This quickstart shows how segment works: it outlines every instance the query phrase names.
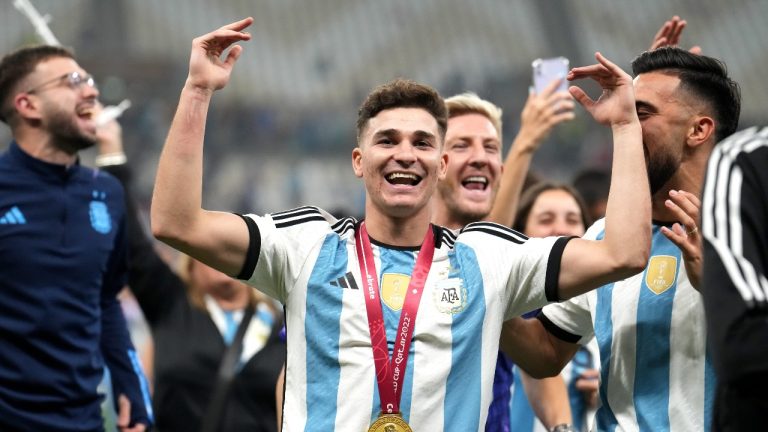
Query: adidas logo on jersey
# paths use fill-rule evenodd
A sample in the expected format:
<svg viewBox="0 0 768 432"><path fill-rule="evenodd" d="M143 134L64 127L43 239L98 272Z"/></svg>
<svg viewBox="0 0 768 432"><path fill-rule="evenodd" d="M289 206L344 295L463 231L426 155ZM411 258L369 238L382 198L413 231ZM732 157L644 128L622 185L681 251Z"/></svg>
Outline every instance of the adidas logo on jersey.
<svg viewBox="0 0 768 432"><path fill-rule="evenodd" d="M13 225L26 224L27 222L25 217L21 211L17 206L14 206L4 214L0 219L0 225Z"/></svg>
<svg viewBox="0 0 768 432"><path fill-rule="evenodd" d="M331 285L336 287L347 288L357 290L358 287L353 276L351 272L347 272L345 275L335 280L330 282Z"/></svg>

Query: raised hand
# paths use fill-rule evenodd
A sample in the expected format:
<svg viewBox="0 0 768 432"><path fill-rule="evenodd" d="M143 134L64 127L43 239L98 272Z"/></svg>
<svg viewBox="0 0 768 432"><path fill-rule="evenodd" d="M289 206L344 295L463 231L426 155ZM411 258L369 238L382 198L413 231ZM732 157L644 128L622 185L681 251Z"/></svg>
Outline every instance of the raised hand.
<svg viewBox="0 0 768 432"><path fill-rule="evenodd" d="M683 20L678 16L673 16L671 19L666 21L655 35L650 47L649 50L651 50L666 46L671 46L675 47L679 45L680 37L683 30L687 26L687 21ZM702 51L700 46L694 46L688 50L692 53L699 55Z"/></svg>
<svg viewBox="0 0 768 432"><path fill-rule="evenodd" d="M587 369L579 376L575 384L575 388L581 392L584 399L589 407L593 409L597 407L599 395L598 393L599 389L599 380L600 372L596 369Z"/></svg>
<svg viewBox="0 0 768 432"><path fill-rule="evenodd" d="M681 190L669 192L670 199L665 201L665 206L674 213L678 221L674 223L671 229L666 227L661 228L662 233L681 249L686 270L689 280L694 288L699 289L702 269L702 240L698 228L698 224L701 202L695 194Z"/></svg>
<svg viewBox="0 0 768 432"><path fill-rule="evenodd" d="M534 144L536 148L549 134L556 125L574 118L574 109L575 105L571 96L568 92L555 92L561 80L553 80L540 94L530 93L521 114L521 127L518 136L524 142Z"/></svg>
<svg viewBox="0 0 768 432"><path fill-rule="evenodd" d="M598 52L594 55L599 63L588 66L573 68L566 77L570 81L587 78L592 79L600 85L602 89L600 97L596 100L591 99L581 88L574 86L568 88L571 94L593 117L600 124L616 126L639 122L636 112L633 82L631 77L619 67Z"/></svg>
<svg viewBox="0 0 768 432"><path fill-rule="evenodd" d="M238 45L232 45L237 42L251 40L251 35L243 30L252 24L253 18L249 17L244 19L221 27L209 33L193 39L190 59L189 74L187 80L187 86L206 91L213 91L221 89L228 83L232 68L242 52L242 47ZM229 47L230 49L224 59L220 57Z"/></svg>
<svg viewBox="0 0 768 432"><path fill-rule="evenodd" d="M110 154L123 153L122 138L122 129L120 123L115 119L111 119L111 120L99 126L96 133L97 142L96 145L99 155L106 155ZM93 116L96 117L101 113L104 107L101 102L97 102Z"/></svg>

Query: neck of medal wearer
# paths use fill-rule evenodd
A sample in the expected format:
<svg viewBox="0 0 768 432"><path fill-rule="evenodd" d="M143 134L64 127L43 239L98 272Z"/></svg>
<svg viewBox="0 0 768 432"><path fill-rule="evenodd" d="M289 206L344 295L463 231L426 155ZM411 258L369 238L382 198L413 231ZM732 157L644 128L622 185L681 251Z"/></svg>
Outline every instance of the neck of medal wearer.
<svg viewBox="0 0 768 432"><path fill-rule="evenodd" d="M394 217L375 210L369 211L367 204L365 219L366 229L370 237L379 242L393 246L406 247L417 247L421 245L430 226L430 221L431 213L428 205L413 215L405 217Z"/></svg>

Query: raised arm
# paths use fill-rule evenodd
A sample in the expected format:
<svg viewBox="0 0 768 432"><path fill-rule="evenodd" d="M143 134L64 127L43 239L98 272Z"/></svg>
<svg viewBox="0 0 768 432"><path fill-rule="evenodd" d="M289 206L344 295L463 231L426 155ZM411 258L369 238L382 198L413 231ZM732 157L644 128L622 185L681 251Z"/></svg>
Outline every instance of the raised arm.
<svg viewBox="0 0 768 432"><path fill-rule="evenodd" d="M207 211L202 208L203 143L208 108L214 91L221 89L228 83L232 69L243 48L234 43L250 40L250 35L244 31L253 21L251 17L229 24L193 40L190 59L189 74L181 93L179 104L160 158L151 209L151 220L152 232L158 239L212 267L233 276L237 275L241 270L249 243L248 229L245 223L239 216L229 213ZM221 57L228 48L228 53Z"/></svg>
<svg viewBox="0 0 768 432"><path fill-rule="evenodd" d="M555 92L561 80L555 80L540 94L530 93L525 105L521 114L521 127L511 146L509 153L504 163L504 167L499 190L492 209L487 219L509 227L513 224L522 188L532 160L535 153L554 127L562 122L574 119L574 103L570 94L565 92Z"/></svg>
<svg viewBox="0 0 768 432"><path fill-rule="evenodd" d="M614 145L611 182L606 212L604 237L600 240L573 239L566 246L562 256L559 284L559 295L561 299L570 298L611 282L623 279L642 271L648 260L651 238L651 194L649 188L640 123L636 113L633 84L630 76L599 53L595 55L599 63L589 66L572 69L568 76L569 80L591 78L602 86L602 93L597 100L593 100L580 88L573 86L569 89L574 98L600 123L612 127Z"/></svg>

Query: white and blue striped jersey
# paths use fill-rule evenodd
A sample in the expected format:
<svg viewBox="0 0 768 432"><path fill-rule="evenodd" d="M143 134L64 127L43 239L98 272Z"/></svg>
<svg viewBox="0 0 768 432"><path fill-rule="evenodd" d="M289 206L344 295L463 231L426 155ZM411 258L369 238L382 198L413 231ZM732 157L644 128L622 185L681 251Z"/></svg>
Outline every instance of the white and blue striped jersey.
<svg viewBox="0 0 768 432"><path fill-rule="evenodd" d="M251 237L249 253L241 278L285 304L288 353L283 423L284 431L364 431L378 415L380 408L362 281L355 248L354 231L357 223L353 218L336 219L314 206L263 216L245 215ZM567 239L530 239L510 229L491 223L468 224L460 234L435 226L435 253L421 300L410 350L400 406L404 419L417 431L461 431L483 430L492 394L492 382L502 321L539 307L556 298L560 259ZM400 311L419 249L385 246L371 238L388 341L391 354Z"/></svg>
<svg viewBox="0 0 768 432"><path fill-rule="evenodd" d="M689 282L680 250L660 231L661 225L654 223L650 258L644 272L624 280L604 286L562 303L545 307L539 318L554 335L569 342L585 343L594 336L598 342L601 364L600 398L602 404L596 415L595 426L599 431L709 431L715 385L714 373L706 348L706 328L702 297ZM604 220L600 220L589 229L585 238L601 238L604 233Z"/></svg>

